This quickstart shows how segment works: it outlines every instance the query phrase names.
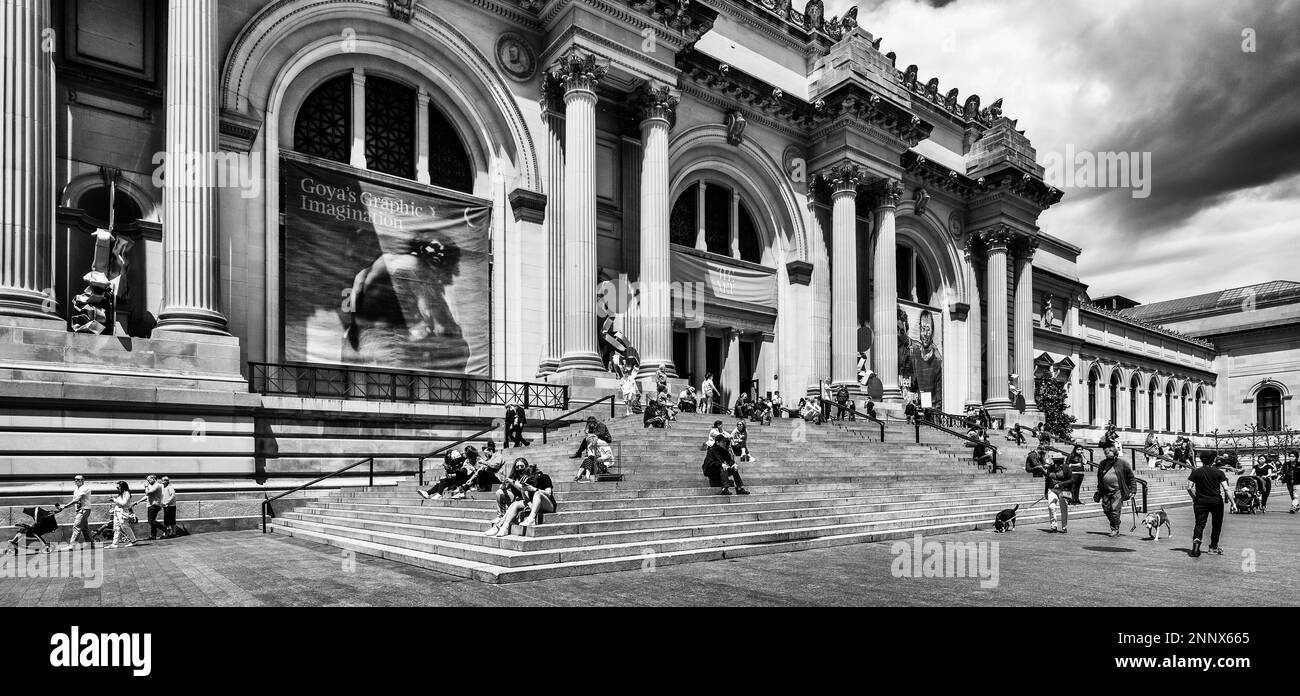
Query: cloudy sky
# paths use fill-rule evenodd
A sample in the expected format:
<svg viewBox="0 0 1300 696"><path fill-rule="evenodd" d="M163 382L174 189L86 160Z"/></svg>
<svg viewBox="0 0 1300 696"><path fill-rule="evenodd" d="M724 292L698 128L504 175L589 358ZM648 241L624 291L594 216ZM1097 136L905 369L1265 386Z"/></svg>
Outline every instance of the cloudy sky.
<svg viewBox="0 0 1300 696"><path fill-rule="evenodd" d="M896 51L900 68L917 63L922 81L938 76L942 92L959 87L962 102L971 93L981 94L984 106L1002 96L1006 115L1017 120L1037 148L1039 163L1067 152L1151 152L1150 197L1135 200L1130 189L1065 187L1066 199L1039 219L1043 230L1081 246L1080 271L1093 297L1118 293L1149 302L1276 279L1300 280L1300 0L826 0L828 17L860 5L859 25L884 40L881 51Z"/></svg>

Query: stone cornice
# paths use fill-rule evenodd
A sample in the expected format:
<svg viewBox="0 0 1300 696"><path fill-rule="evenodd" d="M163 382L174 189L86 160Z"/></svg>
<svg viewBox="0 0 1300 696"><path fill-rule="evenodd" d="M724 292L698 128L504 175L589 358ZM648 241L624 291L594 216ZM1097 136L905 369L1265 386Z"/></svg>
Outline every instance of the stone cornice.
<svg viewBox="0 0 1300 696"><path fill-rule="evenodd" d="M711 89L706 85L698 84L688 80L684 80L681 89L682 94L696 100L713 106L724 112L736 107L736 101L731 98L725 98L718 92ZM750 124L757 124L801 142L807 138L807 132L788 121L770 117L766 113L742 110Z"/></svg>
<svg viewBox="0 0 1300 696"><path fill-rule="evenodd" d="M658 70L665 76L677 77L678 71L675 66L653 58L638 50L631 49L616 42L576 26L570 26L561 34L553 38L540 54L543 61L548 60L553 55L561 54L578 44L593 44L599 48L585 47L590 51L597 51L603 56L610 59L610 67L617 66L641 78L652 77L648 70Z"/></svg>
<svg viewBox="0 0 1300 696"><path fill-rule="evenodd" d="M819 128L847 120L859 124L868 124L898 140L906 149L914 147L921 141L929 137L933 130L933 124L927 123L907 110L870 92L861 86L850 84L841 87L813 104L816 124Z"/></svg>
<svg viewBox="0 0 1300 696"><path fill-rule="evenodd" d="M580 0L583 4L606 16L634 27L639 32L647 28L653 28L657 31L665 31L677 37L685 44L693 43L710 30L717 15L715 11L701 3L688 0ZM550 26L564 9L576 0L557 0L539 17L542 27Z"/></svg>
<svg viewBox="0 0 1300 696"><path fill-rule="evenodd" d="M962 201L968 201L980 191L981 184L962 173L945 167L913 151L909 151L903 154L902 162L904 169L916 179L931 188L947 192Z"/></svg>
<svg viewBox="0 0 1300 696"><path fill-rule="evenodd" d="M751 111L763 114L774 121L784 122L804 135L813 123L813 107L806 101L785 93L778 87L759 78L743 72L710 56L694 51L678 55L677 65L682 71L682 77L703 87L707 92L730 99L732 103L743 104Z"/></svg>
<svg viewBox="0 0 1300 696"><path fill-rule="evenodd" d="M1205 349L1213 352L1218 350L1212 343L1183 334L1156 324L1147 323L1108 309L1089 303L1080 303L1079 309L1102 317L1116 320L1127 325L1164 335Z"/></svg>

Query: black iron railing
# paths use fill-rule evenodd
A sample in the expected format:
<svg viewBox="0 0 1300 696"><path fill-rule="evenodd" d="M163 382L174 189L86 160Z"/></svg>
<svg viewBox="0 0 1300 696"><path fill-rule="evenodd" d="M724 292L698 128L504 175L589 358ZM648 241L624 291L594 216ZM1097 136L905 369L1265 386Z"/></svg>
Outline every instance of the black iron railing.
<svg viewBox="0 0 1300 696"><path fill-rule="evenodd" d="M1137 461L1137 457L1139 452L1148 458L1160 460L1172 465L1176 468L1194 468L1194 462L1181 462L1170 457L1151 452L1142 447L1130 445L1124 445L1123 448L1129 450L1132 464L1136 469Z"/></svg>
<svg viewBox="0 0 1300 696"><path fill-rule="evenodd" d="M357 399L371 401L455 404L465 406L506 406L516 402L524 408L545 409L563 409L568 407L569 392L567 385L502 381L463 375L336 365L248 362L249 390L254 393L312 398Z"/></svg>
<svg viewBox="0 0 1300 696"><path fill-rule="evenodd" d="M543 422L541 426L543 435L542 440L545 445L547 442L548 432L551 426L585 410L592 408L601 403L608 401L610 406L610 418L615 418L616 397L614 394L597 400L576 409L567 412L547 421Z"/></svg>
<svg viewBox="0 0 1300 696"><path fill-rule="evenodd" d="M1096 466L1095 461L1095 454L1093 449L1085 446L1078 445L1087 454L1089 467L1095 470ZM1074 452L1064 450L1051 445L1044 445L1046 450L1063 455L1068 463L1069 458Z"/></svg>
<svg viewBox="0 0 1300 696"><path fill-rule="evenodd" d="M919 418L914 421L916 443L921 444L921 426L933 428L962 440L974 446L978 446L982 445L990 451L992 455L992 466L991 471L996 472L999 467L998 462L998 448L990 443L970 437L964 434L933 422Z"/></svg>
<svg viewBox="0 0 1300 696"><path fill-rule="evenodd" d="M305 489L320 482L339 475L364 464L369 464L369 485L374 486L374 457L358 461L333 473L327 474L302 485L271 498L264 499L261 506L262 528L263 534L267 533L267 519L268 515L275 517L270 504L291 494Z"/></svg>

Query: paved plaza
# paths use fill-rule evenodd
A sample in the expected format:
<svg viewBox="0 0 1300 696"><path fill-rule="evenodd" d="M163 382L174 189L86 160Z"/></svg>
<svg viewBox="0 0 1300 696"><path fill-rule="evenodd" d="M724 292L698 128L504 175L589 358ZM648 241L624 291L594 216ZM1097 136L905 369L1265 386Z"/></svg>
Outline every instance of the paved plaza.
<svg viewBox="0 0 1300 696"><path fill-rule="evenodd" d="M0 578L0 606L483 606L507 603L534 606L919 606L1044 605L1045 592L1059 598L1066 592L1075 606L1300 605L1300 554L1295 553L1300 517L1287 514L1283 511L1257 516L1229 515L1225 523L1224 555L1187 556L1192 519L1190 507L1170 510L1175 537L1148 542L1143 527L1118 539L1107 538L1104 517L1076 521L1067 536L1047 533L1041 525L1022 525L1013 535L979 531L924 538L926 542L997 542L997 586L983 589L979 578L895 577L894 542L886 542L589 576L504 585L490 585L280 536L248 532L212 533L106 551L103 586L88 590L81 579Z"/></svg>

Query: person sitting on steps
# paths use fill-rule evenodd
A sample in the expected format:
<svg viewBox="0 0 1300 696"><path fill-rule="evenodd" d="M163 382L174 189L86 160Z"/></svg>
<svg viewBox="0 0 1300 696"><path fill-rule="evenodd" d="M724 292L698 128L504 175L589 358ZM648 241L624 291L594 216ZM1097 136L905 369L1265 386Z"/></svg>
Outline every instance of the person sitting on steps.
<svg viewBox="0 0 1300 696"><path fill-rule="evenodd" d="M1046 447L1040 444L1038 447L1030 451L1026 458L1025 471L1032 474L1036 478L1045 477L1048 472L1046 458Z"/></svg>
<svg viewBox="0 0 1300 696"><path fill-rule="evenodd" d="M465 483L456 489L452 499L464 499L470 491L489 492L493 484L498 482L498 473L504 464L504 458L499 455L493 441L489 440L486 445L482 454L475 452L471 458L472 447L466 447L467 466L472 468L472 472Z"/></svg>
<svg viewBox="0 0 1300 696"><path fill-rule="evenodd" d="M465 467L465 457L459 450L453 449L444 456L444 475L427 492L422 490L416 491L425 499L439 499L456 487L463 485L469 477L469 473Z"/></svg>
<svg viewBox="0 0 1300 696"><path fill-rule="evenodd" d="M647 403L643 413L643 427L648 428L657 428L661 429L665 428L669 418L666 408L660 399L651 399Z"/></svg>
<svg viewBox="0 0 1300 696"><path fill-rule="evenodd" d="M977 467L981 467L988 466L988 474L994 474L1001 470L1005 472L1005 467L997 465L994 458L994 453L993 449L989 443L987 432L983 432L979 435L975 445L973 454L975 463Z"/></svg>
<svg viewBox="0 0 1300 696"><path fill-rule="evenodd" d="M509 486L517 497L505 511L502 522L494 536L499 537L509 536L511 530L510 522L521 513L526 513L526 517L518 524L525 528L539 524L539 515L557 511L558 502L554 494L552 480L538 466L529 464L524 460L528 474L520 480L509 480L502 485Z"/></svg>
<svg viewBox="0 0 1300 696"><path fill-rule="evenodd" d="M735 463L725 435L720 432L713 438L713 444L708 449L702 468L703 473L709 481L710 486L721 488L719 495L731 495L729 488L733 481L738 495L750 495L744 487L739 470Z"/></svg>
<svg viewBox="0 0 1300 696"><path fill-rule="evenodd" d="M753 460L747 448L748 436L746 422L743 420L739 420L729 437L732 449L733 456L737 458L741 462L748 462Z"/></svg>
<svg viewBox="0 0 1300 696"><path fill-rule="evenodd" d="M517 458L510 466L508 476L498 478L502 484L498 489L495 495L498 512L498 517L494 518L489 529L484 532L484 536L493 536L497 534L506 518L506 513L514 502L522 499L516 488L507 484L512 481L520 481L526 478L529 472L529 466L527 460L523 458Z"/></svg>
<svg viewBox="0 0 1300 696"><path fill-rule="evenodd" d="M608 428L604 423L600 422L593 416L588 416L586 420L586 432L580 443L578 450L569 458L576 459L583 458L588 441L585 435L595 434L598 439L606 443L612 443L614 440L610 434Z"/></svg>
<svg viewBox="0 0 1300 696"><path fill-rule="evenodd" d="M678 409L682 412L687 413L692 413L696 412L698 400L694 386L689 386L682 391L679 397Z"/></svg>

